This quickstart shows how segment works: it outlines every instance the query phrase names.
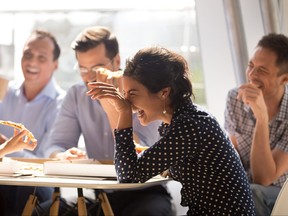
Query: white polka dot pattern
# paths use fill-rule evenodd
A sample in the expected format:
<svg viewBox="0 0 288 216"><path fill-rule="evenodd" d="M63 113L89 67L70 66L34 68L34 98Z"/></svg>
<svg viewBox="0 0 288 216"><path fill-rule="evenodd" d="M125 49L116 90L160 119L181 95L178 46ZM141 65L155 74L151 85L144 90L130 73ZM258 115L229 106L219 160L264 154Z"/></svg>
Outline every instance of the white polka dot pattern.
<svg viewBox="0 0 288 216"><path fill-rule="evenodd" d="M155 176L168 169L172 178L182 184L181 195L182 196L181 205L190 207L186 215L254 215L254 206L248 180L237 154L224 131L213 117L199 107L192 104L192 100L189 100L175 111L170 125L162 124L159 129L161 139L155 144L140 155L136 154L134 147L132 135L132 128L115 131L116 144L115 163L118 178L120 182L144 182L154 176Z"/></svg>

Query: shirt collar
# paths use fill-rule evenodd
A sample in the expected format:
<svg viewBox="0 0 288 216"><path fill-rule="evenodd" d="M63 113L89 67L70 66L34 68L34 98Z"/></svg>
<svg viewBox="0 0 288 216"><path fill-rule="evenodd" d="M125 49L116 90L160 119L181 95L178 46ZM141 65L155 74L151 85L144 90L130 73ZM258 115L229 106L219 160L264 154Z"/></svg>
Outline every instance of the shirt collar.
<svg viewBox="0 0 288 216"><path fill-rule="evenodd" d="M59 93L58 87L54 78L52 77L42 90L33 100L36 100L43 97L56 98ZM24 84L23 82L20 88L21 95L25 97L24 94Z"/></svg>
<svg viewBox="0 0 288 216"><path fill-rule="evenodd" d="M184 113L188 113L192 111L196 108L191 99L188 99L178 105L174 111L174 113L173 113L170 125L166 123L162 122L163 123L159 126L158 131L160 135L160 136L164 136L169 129L171 124L182 114Z"/></svg>

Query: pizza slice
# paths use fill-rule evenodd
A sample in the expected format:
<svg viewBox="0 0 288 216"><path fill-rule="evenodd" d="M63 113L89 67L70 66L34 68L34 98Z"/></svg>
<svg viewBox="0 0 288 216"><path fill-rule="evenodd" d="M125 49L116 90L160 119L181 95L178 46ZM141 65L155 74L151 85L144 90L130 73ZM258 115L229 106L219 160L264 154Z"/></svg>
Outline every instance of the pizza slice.
<svg viewBox="0 0 288 216"><path fill-rule="evenodd" d="M0 124L8 126L21 130L26 130L28 131L27 136L32 142L33 142L37 141L33 134L22 124L21 123L17 123L10 121L6 121L0 120Z"/></svg>
<svg viewBox="0 0 288 216"><path fill-rule="evenodd" d="M138 154L145 150L149 148L148 146L143 146L137 143L134 143L135 147L135 149Z"/></svg>
<svg viewBox="0 0 288 216"><path fill-rule="evenodd" d="M107 77L107 79L115 78L119 78L123 76L123 71L120 70L118 71L113 72L104 68L100 68L99 71L100 74L108 76Z"/></svg>

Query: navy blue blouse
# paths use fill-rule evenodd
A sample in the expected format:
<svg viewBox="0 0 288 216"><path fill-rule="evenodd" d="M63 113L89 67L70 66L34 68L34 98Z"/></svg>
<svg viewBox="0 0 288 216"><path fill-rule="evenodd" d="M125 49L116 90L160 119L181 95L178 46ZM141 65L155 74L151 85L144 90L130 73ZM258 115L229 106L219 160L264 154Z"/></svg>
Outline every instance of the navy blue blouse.
<svg viewBox="0 0 288 216"><path fill-rule="evenodd" d="M161 139L140 155L136 154L133 141L133 129L129 128L120 130L115 130L116 146L115 163L118 179L121 183L136 182L144 182L168 169L172 178L182 184L181 195L181 205L190 207L186 215L254 215L254 205L247 177L237 153L230 141L226 133L220 126L216 119L198 106L194 105L191 100L187 100L186 102L177 108L173 114L171 124L162 124L159 128Z"/></svg>

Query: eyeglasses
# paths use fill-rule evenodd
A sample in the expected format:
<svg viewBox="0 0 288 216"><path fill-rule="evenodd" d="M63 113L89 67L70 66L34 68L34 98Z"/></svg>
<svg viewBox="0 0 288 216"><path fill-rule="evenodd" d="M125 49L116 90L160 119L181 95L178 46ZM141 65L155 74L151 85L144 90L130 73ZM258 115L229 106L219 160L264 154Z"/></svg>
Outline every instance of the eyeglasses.
<svg viewBox="0 0 288 216"><path fill-rule="evenodd" d="M94 73L98 73L96 72L101 68L105 68L110 64L112 64L114 59L113 59L106 64L102 64L96 65L92 67L88 68L84 67L80 67L78 63L78 61L75 65L73 69L77 71L83 75L89 74L87 73L90 71Z"/></svg>

